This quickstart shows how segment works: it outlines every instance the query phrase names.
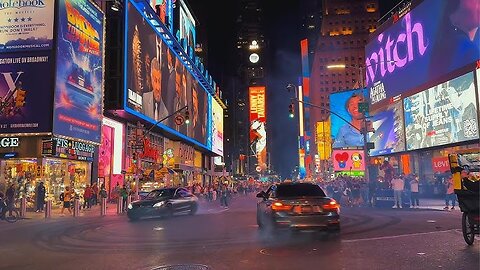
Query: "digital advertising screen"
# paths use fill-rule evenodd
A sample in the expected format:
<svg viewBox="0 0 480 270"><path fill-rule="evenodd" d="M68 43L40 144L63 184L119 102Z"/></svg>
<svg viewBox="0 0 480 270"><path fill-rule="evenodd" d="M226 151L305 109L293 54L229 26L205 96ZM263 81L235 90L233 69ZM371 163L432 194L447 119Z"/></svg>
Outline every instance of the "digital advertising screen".
<svg viewBox="0 0 480 270"><path fill-rule="evenodd" d="M223 125L224 113L223 109L218 102L214 99L212 99L212 151L217 154L221 156L223 156L223 136L224 132Z"/></svg>
<svg viewBox="0 0 480 270"><path fill-rule="evenodd" d="M34 52L8 53L4 53L0 54L0 98L2 101L2 106L0 106L0 133L31 133L51 132L52 122L50 111L52 106L53 94L53 84L52 79L48 78L45 74L53 73L53 68L54 62L50 51L32 51Z"/></svg>
<svg viewBox="0 0 480 270"><path fill-rule="evenodd" d="M472 71L459 77L433 87L404 99L404 110L406 141L406 146L407 150L413 150L459 142L474 140L479 138L478 124L478 111Z"/></svg>
<svg viewBox="0 0 480 270"><path fill-rule="evenodd" d="M52 49L53 39L53 29L55 0L41 0L37 1L0 1L0 53L9 52L44 50L48 50Z"/></svg>
<svg viewBox="0 0 480 270"><path fill-rule="evenodd" d="M330 96L330 111L332 112L330 117L331 123L331 136L333 140L332 148L363 147L364 143L364 139L360 131L364 124L364 113L359 112L359 103L366 102L367 98L367 89L359 89L357 90L351 90L342 92L332 93Z"/></svg>
<svg viewBox="0 0 480 270"><path fill-rule="evenodd" d="M186 39L187 41L187 45L192 48L194 49L195 48L196 40L196 35L195 22L194 18L191 13L186 4L185 1L181 0L176 0L180 2L179 17L179 35L180 39Z"/></svg>
<svg viewBox="0 0 480 270"><path fill-rule="evenodd" d="M58 135L81 139L97 143L101 142L101 130L103 114L103 91L104 69L104 15L98 7L87 0L67 0L59 1L58 22L57 62L53 122L53 132Z"/></svg>
<svg viewBox="0 0 480 270"><path fill-rule="evenodd" d="M134 4L128 2L126 37L126 59L125 76L126 82L125 109L129 112L148 121L153 124L162 119L160 126L167 131L205 147L210 150L211 146L210 115L209 95L185 66L175 53L168 46L150 24L141 14ZM182 119L185 109L171 117L167 117L188 105L190 124L186 124Z"/></svg>
<svg viewBox="0 0 480 270"><path fill-rule="evenodd" d="M403 106L402 101L397 101L396 103L390 104L382 109L371 113L371 119L375 132L369 137L369 141L374 143L375 148L370 150L369 155L374 156L383 155L405 151L404 119Z"/></svg>
<svg viewBox="0 0 480 270"><path fill-rule="evenodd" d="M250 144L251 152L256 156L257 160L257 165L261 172L267 168L267 143L266 120L266 90L265 86L250 86L249 89L249 108L250 130Z"/></svg>
<svg viewBox="0 0 480 270"><path fill-rule="evenodd" d="M472 31L480 26L478 18L480 11L480 6L476 0L456 1L425 0L389 27L375 35L367 45L365 50L366 84L370 91L370 100L374 109L391 99L398 96L405 97L442 82L456 77L475 68L475 62L480 59L480 43L478 39L478 35L470 37Z"/></svg>
<svg viewBox="0 0 480 270"><path fill-rule="evenodd" d="M364 155L362 150L333 150L332 156L333 158L334 172L342 171L365 171L365 160Z"/></svg>

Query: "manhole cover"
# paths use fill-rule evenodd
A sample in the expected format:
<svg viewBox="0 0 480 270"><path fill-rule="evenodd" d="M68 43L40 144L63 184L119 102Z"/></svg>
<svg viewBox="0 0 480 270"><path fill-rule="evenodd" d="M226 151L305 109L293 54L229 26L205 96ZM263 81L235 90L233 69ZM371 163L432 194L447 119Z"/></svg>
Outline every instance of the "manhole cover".
<svg viewBox="0 0 480 270"><path fill-rule="evenodd" d="M174 265L168 265L152 268L152 270L210 270L212 269L208 266L199 264L178 264Z"/></svg>

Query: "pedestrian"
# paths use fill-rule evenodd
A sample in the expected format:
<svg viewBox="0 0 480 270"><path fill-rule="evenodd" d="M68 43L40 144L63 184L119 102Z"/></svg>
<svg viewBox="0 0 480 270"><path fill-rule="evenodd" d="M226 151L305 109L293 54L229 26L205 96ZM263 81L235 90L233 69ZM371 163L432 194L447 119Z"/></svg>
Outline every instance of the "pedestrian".
<svg viewBox="0 0 480 270"><path fill-rule="evenodd" d="M414 208L419 208L419 180L417 175L413 175L413 179L410 182L411 200L411 207Z"/></svg>
<svg viewBox="0 0 480 270"><path fill-rule="evenodd" d="M228 208L228 189L226 185L225 184L221 186L220 195L221 195L220 202L221 206L225 206L223 207Z"/></svg>
<svg viewBox="0 0 480 270"><path fill-rule="evenodd" d="M63 203L63 206L61 210L61 215L64 216L64 210L67 208L71 216L72 212L71 207L71 202L73 194L73 192L71 191L69 186L66 186L64 192L60 194L60 199Z"/></svg>
<svg viewBox="0 0 480 270"><path fill-rule="evenodd" d="M14 208L15 203L16 189L14 184L11 184L7 190L6 191L5 195L6 199L6 203L9 214L9 216L12 216L12 212ZM6 212L5 210L4 214ZM4 216L4 215L5 214L1 215Z"/></svg>
<svg viewBox="0 0 480 270"><path fill-rule="evenodd" d="M43 182L40 182L36 189L36 212L43 212L44 210L45 199L46 193L46 189Z"/></svg>
<svg viewBox="0 0 480 270"><path fill-rule="evenodd" d="M105 198L106 199L108 194L107 193L106 189L104 184L102 184L100 188L100 192L99 190L98 195L100 198L101 199Z"/></svg>
<svg viewBox="0 0 480 270"><path fill-rule="evenodd" d="M456 196L454 192L453 175L449 177L445 184L446 191L445 198L445 205L444 210L449 210L449 202L451 202L451 206L450 210L454 210L455 208L455 206Z"/></svg>
<svg viewBox="0 0 480 270"><path fill-rule="evenodd" d="M216 201L217 199L217 189L213 187L212 188L212 201Z"/></svg>
<svg viewBox="0 0 480 270"><path fill-rule="evenodd" d="M97 205L98 201L98 195L99 191L97 183L94 183L92 186L92 195L91 202L92 200L92 205Z"/></svg>
<svg viewBox="0 0 480 270"><path fill-rule="evenodd" d="M122 212L126 211L127 207L127 203L128 193L125 183L120 190L119 195L122 199Z"/></svg>
<svg viewBox="0 0 480 270"><path fill-rule="evenodd" d="M91 208L91 202L93 191L89 184L87 185L84 191L84 192L83 196L84 200L83 208L86 209L86 208L89 209Z"/></svg>
<svg viewBox="0 0 480 270"><path fill-rule="evenodd" d="M113 200L116 201L118 200L120 194L120 190L121 188L119 184L119 182L117 182L115 187L113 191Z"/></svg>
<svg viewBox="0 0 480 270"><path fill-rule="evenodd" d="M391 180L391 182L394 193L394 206L391 208L402 208L402 198L404 187L404 181L402 177L398 175Z"/></svg>

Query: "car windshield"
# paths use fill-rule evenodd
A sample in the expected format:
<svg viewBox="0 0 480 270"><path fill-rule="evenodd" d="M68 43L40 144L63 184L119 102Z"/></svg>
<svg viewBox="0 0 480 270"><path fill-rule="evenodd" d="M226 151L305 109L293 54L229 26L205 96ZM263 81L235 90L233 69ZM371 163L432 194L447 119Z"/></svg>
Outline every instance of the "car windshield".
<svg viewBox="0 0 480 270"><path fill-rule="evenodd" d="M162 190L156 190L152 191L146 195L145 199L154 199L162 197L167 197L171 195L171 191L168 189L164 189Z"/></svg>
<svg viewBox="0 0 480 270"><path fill-rule="evenodd" d="M292 197L324 197L326 196L324 192L320 187L316 185L304 184L298 184L294 185L278 185L275 190L275 197L287 198Z"/></svg>

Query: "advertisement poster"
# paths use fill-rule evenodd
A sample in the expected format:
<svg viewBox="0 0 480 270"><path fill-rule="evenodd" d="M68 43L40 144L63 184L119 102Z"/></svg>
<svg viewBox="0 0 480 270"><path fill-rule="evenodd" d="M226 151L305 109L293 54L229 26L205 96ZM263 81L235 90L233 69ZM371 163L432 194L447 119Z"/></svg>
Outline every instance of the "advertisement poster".
<svg viewBox="0 0 480 270"><path fill-rule="evenodd" d="M330 111L337 113L335 114L331 113L331 134L333 141L332 148L363 147L364 143L363 135L360 132L364 124L364 113L359 112L359 103L366 102L367 93L367 89L360 89L356 90L352 90L330 94Z"/></svg>
<svg viewBox="0 0 480 270"><path fill-rule="evenodd" d="M367 45L365 50L366 84L370 91L370 102L375 108L392 98L399 96L404 97L457 76L456 71L460 69L460 74L473 70L476 61L480 59L480 43L478 39L478 34L468 38L472 31L480 27L478 16L480 12L480 5L474 1L448 1L426 0L383 31L379 30ZM462 18L461 22L455 22L460 18Z"/></svg>
<svg viewBox="0 0 480 270"><path fill-rule="evenodd" d="M48 50L52 48L53 40L54 6L56 1L52 0L40 0L36 1L0 1L0 53L9 52L27 51L30 52L36 50Z"/></svg>
<svg viewBox="0 0 480 270"><path fill-rule="evenodd" d="M186 4L185 1L181 0L176 0L180 2L180 9L176 10L179 11L179 29L177 29L179 34L179 41L182 39L186 39L187 43L188 46L194 49L195 48L196 40L196 35L195 22L194 18L191 13Z"/></svg>
<svg viewBox="0 0 480 270"><path fill-rule="evenodd" d="M479 138L478 123L478 109L476 103L476 97L473 76L473 71L469 73L426 90L404 99L406 143L407 150L411 150L424 148L477 139Z"/></svg>
<svg viewBox="0 0 480 270"><path fill-rule="evenodd" d="M254 87L249 87L249 101L250 109L249 107L250 118L250 146L252 153L256 156L257 160L257 166L259 167L260 171L264 171L267 167L267 143L266 120L266 88L263 86L256 86Z"/></svg>
<svg viewBox="0 0 480 270"><path fill-rule="evenodd" d="M330 121L319 121L321 122L316 122L316 138L315 136L317 147L317 155L320 161L321 160L328 160L330 157L332 151L331 144L332 140L330 135L331 131L330 132L331 126Z"/></svg>
<svg viewBox="0 0 480 270"><path fill-rule="evenodd" d="M104 15L100 10L87 0L68 0L59 2L58 38L57 59L57 68L54 107L54 117L53 132L56 134L81 139L100 144L103 109L103 102L104 28Z"/></svg>
<svg viewBox="0 0 480 270"><path fill-rule="evenodd" d="M382 110L380 110L371 113L371 119L375 132L370 136L369 141L374 143L375 148L370 150L370 156L376 156L400 152L405 150L404 122L403 103L399 101L389 105Z"/></svg>
<svg viewBox="0 0 480 270"><path fill-rule="evenodd" d="M161 122L169 132L177 133L193 139L204 146L208 145L210 133L208 124L209 118L209 95L193 76L185 67L182 62L132 4L128 2L128 14L126 76L126 110L154 124L158 121L167 118ZM190 124L175 120L184 116L185 109L176 115L180 117L168 117L171 114L188 105Z"/></svg>
<svg viewBox="0 0 480 270"><path fill-rule="evenodd" d="M212 99L212 151L217 154L223 156L223 120L224 114L223 109L215 99Z"/></svg>
<svg viewBox="0 0 480 270"><path fill-rule="evenodd" d="M50 109L52 105L53 94L52 87L52 79L45 75L53 70L53 61L49 52L32 52L30 53L12 54L6 53L0 54L0 133L31 133L51 132L51 118Z"/></svg>
<svg viewBox="0 0 480 270"><path fill-rule="evenodd" d="M334 150L332 156L333 157L334 171L338 172L339 171L365 171L365 161L364 156L362 150Z"/></svg>

